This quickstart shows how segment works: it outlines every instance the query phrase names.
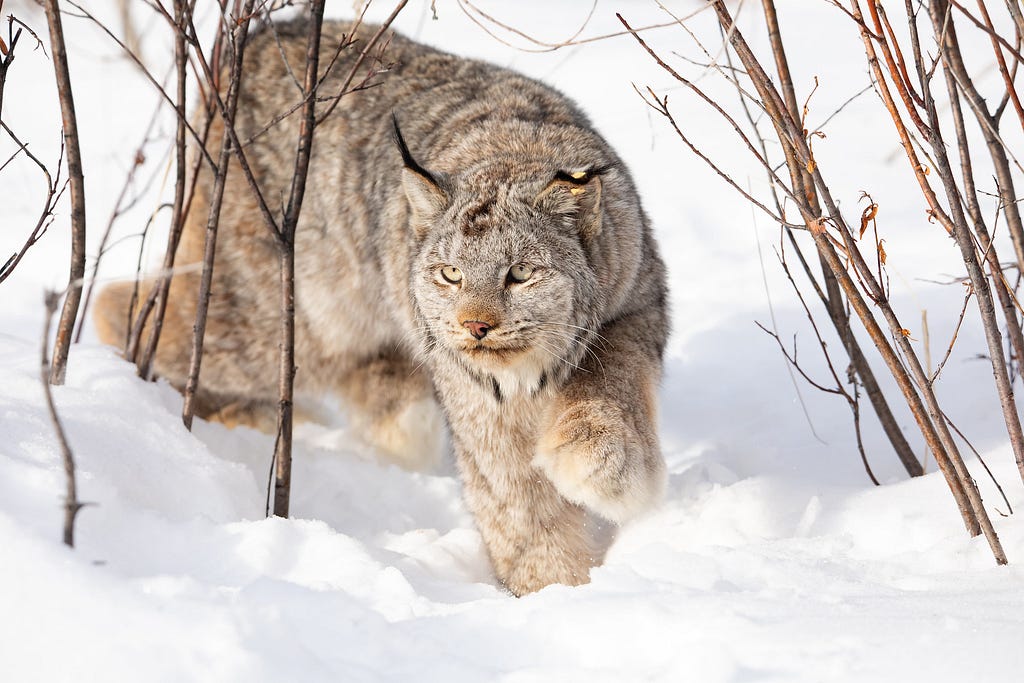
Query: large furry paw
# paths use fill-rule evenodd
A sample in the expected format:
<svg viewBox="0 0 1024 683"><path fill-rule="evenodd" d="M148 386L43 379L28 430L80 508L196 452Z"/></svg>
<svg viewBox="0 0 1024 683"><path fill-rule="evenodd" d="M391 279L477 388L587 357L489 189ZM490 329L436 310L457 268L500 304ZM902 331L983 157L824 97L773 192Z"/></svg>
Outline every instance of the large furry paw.
<svg viewBox="0 0 1024 683"><path fill-rule="evenodd" d="M587 400L570 406L555 417L541 437L533 464L544 472L563 496L590 509L609 520L622 523L656 504L664 491L666 474L663 460L657 449L657 440L645 418L625 413L623 409L607 401ZM638 429L647 430L644 435Z"/></svg>

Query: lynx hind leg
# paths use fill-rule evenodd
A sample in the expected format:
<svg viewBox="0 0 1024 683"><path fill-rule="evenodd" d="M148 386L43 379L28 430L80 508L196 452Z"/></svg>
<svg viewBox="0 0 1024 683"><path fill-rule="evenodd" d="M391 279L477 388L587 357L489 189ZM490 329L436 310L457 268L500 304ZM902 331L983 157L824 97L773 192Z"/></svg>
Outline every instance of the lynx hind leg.
<svg viewBox="0 0 1024 683"><path fill-rule="evenodd" d="M422 371L409 359L399 354L380 356L363 363L344 377L338 389L342 399L348 409L354 427L362 439L377 450L384 459L411 470L427 471L438 467L444 450L445 428L443 415L434 397L432 384Z"/></svg>
<svg viewBox="0 0 1024 683"><path fill-rule="evenodd" d="M276 432L277 416L277 400L270 394L262 395L251 386L232 387L231 379L240 375L236 354L219 352L208 347L203 363L200 385L193 411L198 418L224 423L227 427L247 426L269 433ZM192 302L191 289L199 286L189 274L176 276L172 285L153 372L183 392L188 375L192 344L192 329L195 308L181 302ZM129 320L128 312L135 283L119 282L108 285L100 291L94 309L94 320L100 341L120 348L124 348ZM215 339L220 326L217 320L209 320L207 339ZM152 280L139 283L139 297L145 297L153 284ZM150 328L148 323L141 336L143 343L148 339Z"/></svg>
<svg viewBox="0 0 1024 683"><path fill-rule="evenodd" d="M93 310L93 321L101 342L121 349L125 347L129 322L129 309L134 288L134 282L115 282L104 287L99 291ZM139 292L145 292L148 285L143 282L139 288Z"/></svg>
<svg viewBox="0 0 1024 683"><path fill-rule="evenodd" d="M154 363L155 371L176 386L183 386L188 373L196 306L195 301L199 286L199 274L186 272L174 276L171 282L158 346ZM99 291L93 311L93 317L100 341L123 349L127 338L129 321L133 322L142 304L157 284L153 278L139 281L137 289L134 282L126 281L109 284ZM143 347L149 339L154 315L151 311L140 337L140 343ZM135 309L129 314L133 293L136 293Z"/></svg>
<svg viewBox="0 0 1024 683"><path fill-rule="evenodd" d="M219 422L231 429L241 426L250 427L269 434L275 433L277 424L277 409L275 404L269 400L263 401L229 401L228 399L212 400L205 396L204 404L197 410L197 414L205 420ZM297 416L295 421L300 421Z"/></svg>

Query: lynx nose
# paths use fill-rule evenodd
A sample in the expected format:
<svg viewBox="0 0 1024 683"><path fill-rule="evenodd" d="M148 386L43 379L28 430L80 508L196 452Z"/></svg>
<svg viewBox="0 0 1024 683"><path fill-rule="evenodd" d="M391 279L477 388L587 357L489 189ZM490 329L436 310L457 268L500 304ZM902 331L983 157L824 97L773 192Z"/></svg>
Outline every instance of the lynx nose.
<svg viewBox="0 0 1024 683"><path fill-rule="evenodd" d="M486 322L478 321L468 321L463 321L462 325L469 330L473 337L479 340L483 339L486 335L488 331L492 326Z"/></svg>

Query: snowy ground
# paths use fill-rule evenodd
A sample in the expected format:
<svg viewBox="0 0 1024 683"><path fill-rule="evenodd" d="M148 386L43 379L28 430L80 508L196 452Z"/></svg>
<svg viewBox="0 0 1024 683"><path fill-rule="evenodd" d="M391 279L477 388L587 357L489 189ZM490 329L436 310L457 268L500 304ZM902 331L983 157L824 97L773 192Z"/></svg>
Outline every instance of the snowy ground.
<svg viewBox="0 0 1024 683"><path fill-rule="evenodd" d="M872 488L859 462L845 405L800 386L810 416L805 416L775 343L753 324L773 319L787 340L796 332L809 371L823 376L808 327L773 255L778 232L700 164L638 99L630 82L668 91L679 122L745 184L762 190L762 177L721 124L654 66L629 37L539 54L504 47L469 21L453 2L437 2L438 21L421 1L400 17L401 30L433 44L514 67L559 86L578 100L633 168L671 270L675 323L662 394L662 442L672 476L663 508L622 531L605 564L584 588L552 587L517 601L497 588L450 464L431 474L415 474L379 464L338 425L301 428L294 473L293 520L263 519L264 493L272 441L265 435L200 422L192 435L180 426L180 397L164 384L145 384L89 331L72 353L67 384L54 392L79 465L80 497L94 504L80 513L75 551L60 545L62 470L38 380L43 288L60 286L68 248L66 210L0 291L0 548L0 679L7 681L484 681L1017 681L1024 666L1024 529L979 471L980 486L1012 565L997 569L983 540L968 538L940 475L908 481L869 417L864 418L869 459L885 486ZM895 299L913 338L922 340L920 314L928 310L934 356L941 356L956 322L962 292L926 281L960 273L953 244L924 219L924 206L892 144L874 142L888 126L870 92L838 115L814 149L852 216L862 189L878 201ZM155 102L149 86L104 37L80 19L66 20L86 161L90 221L95 238L105 224ZM820 76L809 119L819 122L868 82L858 39L839 11L818 0L779 2L801 94ZM1001 431L973 309L938 389L948 412L986 457L1016 508L1024 506L1024 492ZM43 160L56 160L59 130L49 62L24 37L7 83L3 118ZM0 255L14 251L35 219L42 182L31 166L18 162L0 172ZM540 38L562 40L583 21L590 4L531 1L482 4ZM147 149L154 186L117 227L124 241L104 259L103 278L133 273L139 228L159 202L164 139ZM618 10L636 26L665 20L655 3L601 1L585 36L615 31ZM670 29L649 33L653 45L701 59L684 33ZM675 59L726 103L736 96L716 75ZM743 21L751 42L762 48L756 3L746 2ZM689 24L715 51L717 33L704 15ZM5 6L42 31L41 16L15 0ZM143 46L161 74L161 38ZM85 4L107 18L114 3L97 0ZM979 61L991 60L985 42L974 36ZM700 5L689 0L669 4L682 14ZM903 416L907 436L921 450L912 422ZM155 237L147 258L157 259L161 240ZM159 33L157 20L143 18L143 28ZM349 2L328 7L343 16Z"/></svg>

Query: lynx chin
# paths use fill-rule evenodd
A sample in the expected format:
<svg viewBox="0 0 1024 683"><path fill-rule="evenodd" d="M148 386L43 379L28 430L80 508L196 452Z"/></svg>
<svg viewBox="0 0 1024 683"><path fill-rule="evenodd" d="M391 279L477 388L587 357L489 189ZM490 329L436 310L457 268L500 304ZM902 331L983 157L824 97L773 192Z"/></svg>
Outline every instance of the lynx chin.
<svg viewBox="0 0 1024 683"><path fill-rule="evenodd" d="M493 65L445 54L394 34L383 60L395 63L375 87L348 95L316 131L306 197L296 235L296 387L307 394L334 392L342 398L358 430L383 456L412 468L424 468L441 455L447 426L470 507L500 582L518 596L554 583L586 584L590 568L600 563L612 534L608 530L656 504L664 488L665 470L656 432L656 391L668 329L664 268L628 170L573 102L545 85ZM199 416L274 431L278 341L278 257L238 165L231 167L221 217L199 398ZM296 21L251 36L236 125L243 141L297 103L299 96L290 72L303 72L307 26ZM187 376L199 275L192 270L175 276L155 368L158 374L182 390ZM266 197L287 197L300 120L295 113L255 140L246 151ZM201 262L212 178L204 165L177 259L179 263ZM106 287L96 308L96 323L105 342L123 344L131 283ZM348 23L324 24L322 64L327 64ZM335 93L356 54L347 50L322 88ZM223 124L217 119L208 139L220 141Z"/></svg>

